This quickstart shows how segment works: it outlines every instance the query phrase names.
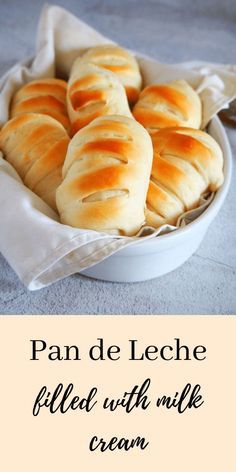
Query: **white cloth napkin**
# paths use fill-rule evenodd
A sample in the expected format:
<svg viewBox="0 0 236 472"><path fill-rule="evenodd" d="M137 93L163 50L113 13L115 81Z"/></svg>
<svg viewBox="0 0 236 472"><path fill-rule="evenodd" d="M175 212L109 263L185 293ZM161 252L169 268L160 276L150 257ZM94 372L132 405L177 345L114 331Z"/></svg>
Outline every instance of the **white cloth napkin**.
<svg viewBox="0 0 236 472"><path fill-rule="evenodd" d="M0 251L29 290L37 290L71 274L92 266L129 244L141 244L144 239L157 236L160 232L175 230L176 227L166 226L144 237L129 238L112 236L93 231L76 229L59 223L57 214L32 192L24 186L14 169L0 156ZM35 58L16 65L0 80L0 127L7 121L10 100L15 91L26 82L41 77L67 77L74 59L85 49L91 46L113 42L62 8L55 6L45 6L40 17ZM236 67L232 65L227 66L195 62L171 65L161 64L149 58L136 54L140 64L145 84L156 82L164 82L180 78L187 80L198 90L203 103L203 127L205 127L211 118L221 109L226 107L236 96ZM203 208L207 205L203 201Z"/></svg>

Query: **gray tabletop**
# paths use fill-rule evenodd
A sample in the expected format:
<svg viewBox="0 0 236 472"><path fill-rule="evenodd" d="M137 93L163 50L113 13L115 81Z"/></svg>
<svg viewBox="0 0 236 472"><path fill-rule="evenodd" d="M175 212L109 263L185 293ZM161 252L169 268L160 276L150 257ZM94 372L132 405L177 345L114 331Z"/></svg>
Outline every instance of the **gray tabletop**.
<svg viewBox="0 0 236 472"><path fill-rule="evenodd" d="M45 313L92 314L174 314L178 313L229 314L236 313L236 172L234 168L231 187L223 207L211 226L200 248L184 265L172 273L151 281L134 284L109 283L92 280L79 275L74 275L49 287L36 292L27 291L2 256L0 256L0 313L39 314ZM197 0L193 2L186 0L169 0L165 2L152 0L139 1L135 0L70 0L64 1L57 0L57 4L65 7L101 32L124 46L147 54L163 62L177 62L196 59L217 62L236 64L236 0ZM44 1L18 0L0 1L0 76L16 62L34 53L34 43L37 21ZM236 150L236 129L226 129L235 156Z"/></svg>

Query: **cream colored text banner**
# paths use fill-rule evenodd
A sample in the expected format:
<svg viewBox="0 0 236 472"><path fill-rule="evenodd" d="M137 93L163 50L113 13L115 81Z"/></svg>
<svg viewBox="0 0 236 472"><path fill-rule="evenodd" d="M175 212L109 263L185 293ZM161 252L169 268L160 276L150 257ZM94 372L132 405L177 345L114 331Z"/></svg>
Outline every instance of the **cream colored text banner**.
<svg viewBox="0 0 236 472"><path fill-rule="evenodd" d="M36 472L93 471L113 472L133 470L140 472L146 470L173 472L219 472L236 470L235 441L236 410L235 403L235 347L236 317L180 316L53 316L0 316L1 393L0 410L1 423L0 432L1 439L0 470L7 472Z"/></svg>

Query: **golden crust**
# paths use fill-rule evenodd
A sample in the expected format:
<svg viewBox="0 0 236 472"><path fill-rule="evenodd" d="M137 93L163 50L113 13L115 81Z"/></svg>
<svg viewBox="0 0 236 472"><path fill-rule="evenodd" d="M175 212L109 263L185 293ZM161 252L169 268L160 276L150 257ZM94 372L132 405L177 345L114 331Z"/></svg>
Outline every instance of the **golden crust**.
<svg viewBox="0 0 236 472"><path fill-rule="evenodd" d="M17 171L25 184L51 206L56 210L55 195L56 189L62 180L62 168L65 158L69 141L69 137L64 128L59 122L48 116L34 113L28 113L12 119L6 123L0 132L0 147L7 161L11 163Z"/></svg>
<svg viewBox="0 0 236 472"><path fill-rule="evenodd" d="M183 80L179 80L166 84L159 84L147 86L141 93L138 101L133 110L133 114L136 120L140 122L150 133L152 133L161 128L177 126L183 126L195 128L200 128L201 122L201 103L198 95L187 82Z"/></svg>
<svg viewBox="0 0 236 472"><path fill-rule="evenodd" d="M147 198L147 207L146 216L147 224L157 227L164 223L175 224L179 216L186 211L198 206L201 195L208 191L215 191L220 187L223 182L223 157L221 149L213 138L208 134L196 129L176 127L163 129L152 135L154 153L152 169L149 188Z"/></svg>
<svg viewBox="0 0 236 472"><path fill-rule="evenodd" d="M72 135L73 135L96 118L100 116L115 114L132 117L128 104L124 89L115 75L111 72L89 63L83 63L79 58L73 65L68 85L67 98L68 113L72 124Z"/></svg>
<svg viewBox="0 0 236 472"><path fill-rule="evenodd" d="M67 84L65 81L58 79L52 78L50 79L41 79L30 82L19 89L14 96L11 103L10 112L10 117L12 118L27 113L39 113L48 115L59 121L69 133L70 128L70 124L67 112L66 98Z"/></svg>
<svg viewBox="0 0 236 472"><path fill-rule="evenodd" d="M121 116L106 116L97 119L77 133L71 141L63 168L63 181L57 191L57 204L62 222L72 226L119 234L130 235L137 233L144 221L144 209L150 174L153 154L151 139L145 129L134 120L130 118Z"/></svg>
<svg viewBox="0 0 236 472"><path fill-rule="evenodd" d="M142 79L137 61L129 52L118 46L114 45L104 45L91 48L82 56L81 61L85 61L93 63L98 66L115 73L126 90L126 94L131 107L137 101L141 89Z"/></svg>

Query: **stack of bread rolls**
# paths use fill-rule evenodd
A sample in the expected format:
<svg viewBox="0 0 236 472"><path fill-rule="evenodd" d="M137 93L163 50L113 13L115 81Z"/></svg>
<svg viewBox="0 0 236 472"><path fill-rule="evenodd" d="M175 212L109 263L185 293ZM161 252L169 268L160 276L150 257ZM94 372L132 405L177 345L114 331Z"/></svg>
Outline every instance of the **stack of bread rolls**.
<svg viewBox="0 0 236 472"><path fill-rule="evenodd" d="M5 157L15 168L28 187L59 213L62 223L75 227L105 232L117 235L134 236L145 223L155 228L165 224L175 225L179 216L186 211L197 207L202 195L207 192L215 192L223 183L223 158L221 149L212 137L201 130L201 102L199 96L185 80L179 80L166 84L154 83L142 89L142 78L137 61L129 52L115 45L105 45L92 48L76 59L72 67L68 81L46 78L27 83L16 92L10 105L10 119L0 131L0 147Z"/></svg>

